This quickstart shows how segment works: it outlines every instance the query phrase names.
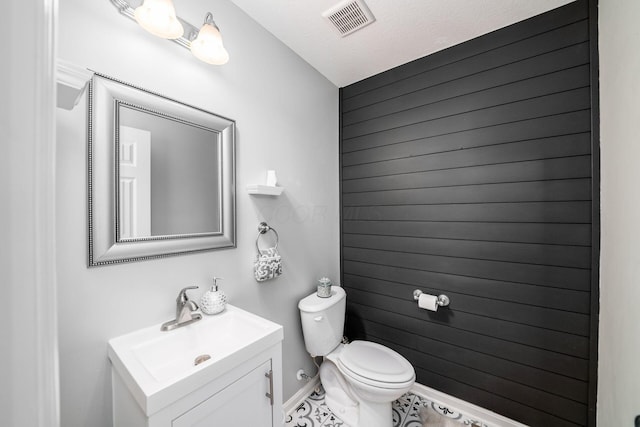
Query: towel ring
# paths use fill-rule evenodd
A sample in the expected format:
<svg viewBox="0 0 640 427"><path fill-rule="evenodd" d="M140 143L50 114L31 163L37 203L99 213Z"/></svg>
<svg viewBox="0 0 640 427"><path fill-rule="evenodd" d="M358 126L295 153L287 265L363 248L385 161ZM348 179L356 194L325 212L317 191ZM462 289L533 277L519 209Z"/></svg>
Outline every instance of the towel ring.
<svg viewBox="0 0 640 427"><path fill-rule="evenodd" d="M261 236L269 231L272 231L275 235L276 239L274 248L272 249L277 249L279 240L279 237L277 231L273 228L269 226L266 222L261 222L258 227L259 234L258 235L256 239L256 247L259 254L261 253L261 251L259 247L259 240Z"/></svg>

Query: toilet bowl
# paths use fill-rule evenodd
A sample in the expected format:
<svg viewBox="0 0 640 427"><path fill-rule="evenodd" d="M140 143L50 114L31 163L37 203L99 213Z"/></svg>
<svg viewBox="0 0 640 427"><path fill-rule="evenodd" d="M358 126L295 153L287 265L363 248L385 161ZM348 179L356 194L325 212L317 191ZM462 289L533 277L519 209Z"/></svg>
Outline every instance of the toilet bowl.
<svg viewBox="0 0 640 427"><path fill-rule="evenodd" d="M391 427L393 422L392 418L391 403L410 390L415 381L415 371L412 365L400 354L380 344L366 341L356 341L346 344L341 343L346 304L344 289L335 286L329 298L320 298L314 293L300 301L299 305L306 348L312 356L323 356L324 360L320 367L319 376L325 390L325 402L331 411L350 427Z"/></svg>
<svg viewBox="0 0 640 427"><path fill-rule="evenodd" d="M340 344L336 349L326 356L320 370L320 378L326 392L325 401L332 412L352 427L390 427L392 423L391 403L410 390L415 381L415 372L411 364L403 357L391 349L376 343L364 341L355 341L349 344ZM342 392L336 394L338 387Z"/></svg>

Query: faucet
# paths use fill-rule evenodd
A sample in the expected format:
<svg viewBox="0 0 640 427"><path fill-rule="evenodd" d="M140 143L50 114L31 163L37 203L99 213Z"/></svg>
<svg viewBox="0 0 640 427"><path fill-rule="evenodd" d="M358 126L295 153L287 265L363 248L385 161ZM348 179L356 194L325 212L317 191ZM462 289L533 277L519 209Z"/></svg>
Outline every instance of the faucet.
<svg viewBox="0 0 640 427"><path fill-rule="evenodd" d="M182 289L179 293L176 302L176 318L162 324L161 331L169 331L189 324L199 320L203 317L201 314L194 312L198 309L198 305L187 296L187 291L193 289L198 289L198 286L191 286Z"/></svg>

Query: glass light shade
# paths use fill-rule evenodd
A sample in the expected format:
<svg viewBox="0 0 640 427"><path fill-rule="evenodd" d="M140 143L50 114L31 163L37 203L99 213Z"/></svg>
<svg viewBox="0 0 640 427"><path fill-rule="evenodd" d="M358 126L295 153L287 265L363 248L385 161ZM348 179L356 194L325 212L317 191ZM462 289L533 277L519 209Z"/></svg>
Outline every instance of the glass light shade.
<svg viewBox="0 0 640 427"><path fill-rule="evenodd" d="M205 23L201 28L196 38L191 43L191 51L197 58L204 62L215 65L222 65L228 62L229 58L228 52L224 48L221 35L218 29L213 25L209 23Z"/></svg>
<svg viewBox="0 0 640 427"><path fill-rule="evenodd" d="M182 24L178 20L175 13L175 9L172 0L144 0L143 4L135 9L134 16L137 22L146 30L152 34L162 38L171 39L176 39L183 35L184 31Z"/></svg>

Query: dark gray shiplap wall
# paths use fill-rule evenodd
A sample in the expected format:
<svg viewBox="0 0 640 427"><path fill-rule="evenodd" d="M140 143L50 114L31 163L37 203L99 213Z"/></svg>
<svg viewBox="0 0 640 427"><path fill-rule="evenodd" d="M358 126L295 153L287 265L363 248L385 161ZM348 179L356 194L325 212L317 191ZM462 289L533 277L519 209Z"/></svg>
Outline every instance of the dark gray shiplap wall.
<svg viewBox="0 0 640 427"><path fill-rule="evenodd" d="M383 343L407 357L415 366L418 382L533 426L573 426L590 424L589 406L592 311L592 127L589 2L579 1L343 88L341 92L342 283L348 294L347 335ZM436 313L419 310L411 295L415 288L431 294L447 293L451 306Z"/></svg>

